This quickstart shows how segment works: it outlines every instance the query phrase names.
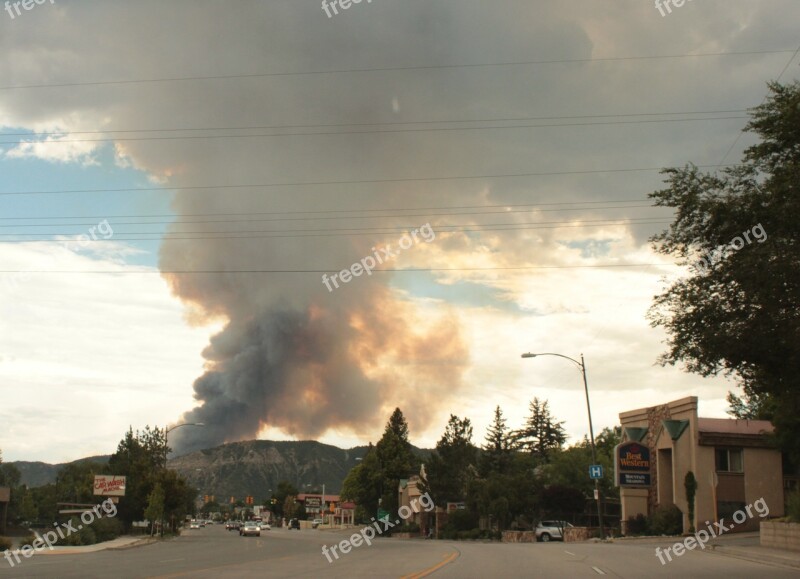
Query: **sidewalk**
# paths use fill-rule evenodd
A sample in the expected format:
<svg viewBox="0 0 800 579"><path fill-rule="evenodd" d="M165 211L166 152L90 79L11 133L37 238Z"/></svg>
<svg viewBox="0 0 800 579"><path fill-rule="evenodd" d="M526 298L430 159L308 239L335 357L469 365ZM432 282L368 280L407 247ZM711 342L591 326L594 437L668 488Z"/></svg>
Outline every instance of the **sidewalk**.
<svg viewBox="0 0 800 579"><path fill-rule="evenodd" d="M695 550L720 556L726 556L755 562L778 565L800 569L800 552L762 547L758 532L727 534L713 538L706 545L705 550L697 549ZM607 542L634 542L646 544L652 544L676 542L683 540L683 537L628 537L616 538Z"/></svg>
<svg viewBox="0 0 800 579"><path fill-rule="evenodd" d="M720 543L707 546L706 552L718 555L726 556L756 562L779 565L800 569L800 552L763 547L759 545L731 545Z"/></svg>
<svg viewBox="0 0 800 579"><path fill-rule="evenodd" d="M52 550L47 548L37 552L37 556L44 556L91 553L106 550L119 550L146 545L158 541L148 536L144 537L138 536L123 536L110 541L87 546L63 546L53 545ZM12 551L17 549L16 544Z"/></svg>

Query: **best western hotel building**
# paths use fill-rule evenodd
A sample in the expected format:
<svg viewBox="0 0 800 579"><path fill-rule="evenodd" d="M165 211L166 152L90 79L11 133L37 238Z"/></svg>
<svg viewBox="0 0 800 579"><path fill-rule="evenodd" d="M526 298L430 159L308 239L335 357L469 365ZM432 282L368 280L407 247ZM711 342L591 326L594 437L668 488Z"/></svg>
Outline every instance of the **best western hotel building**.
<svg viewBox="0 0 800 579"><path fill-rule="evenodd" d="M706 528L705 521L718 521L722 518L730 524L732 515L761 499L768 505L770 518L784 515L784 490L781 453L772 444L769 436L774 430L769 421L706 418L698 417L698 397L687 397L666 404L624 412L619 415L623 433L622 453L616 462L622 510L622 531L624 535L627 519L641 514L650 515L660 506L676 505L684 514L684 533L691 527ZM694 474L697 484L694 521L689 521L685 477L690 470ZM732 531L758 530L760 518L755 514L739 525L735 525Z"/></svg>

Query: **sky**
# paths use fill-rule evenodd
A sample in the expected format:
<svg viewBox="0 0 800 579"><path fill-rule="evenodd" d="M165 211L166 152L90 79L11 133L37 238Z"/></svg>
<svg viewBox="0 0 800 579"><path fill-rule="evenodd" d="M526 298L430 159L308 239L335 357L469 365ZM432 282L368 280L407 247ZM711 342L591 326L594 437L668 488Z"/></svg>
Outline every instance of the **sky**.
<svg viewBox="0 0 800 579"><path fill-rule="evenodd" d="M645 317L654 297L689 269L653 251L649 239L670 224L672 212L652 206L647 194L664 187L660 168L695 164L711 171L738 162L753 138L743 133L749 109L764 101L768 82L797 80L799 3L789 0L704 0L663 12L645 0L404 0L363 2L329 15L316 0L126 2L59 0L0 12L0 296L0 447L4 459L61 462L114 451L127 429L203 422L169 434L176 454L239 439L313 439L346 447L377 441L393 408L404 410L414 445L433 447L451 414L471 418L479 444L498 404L512 429L522 425L531 398L546 399L574 443L589 432L582 379L576 364L557 357L521 359L523 352L551 352L586 361L595 431L617 424L619 412L697 395L702 416L726 417L726 393L737 385L724 377L705 379L657 362L667 337Z"/></svg>

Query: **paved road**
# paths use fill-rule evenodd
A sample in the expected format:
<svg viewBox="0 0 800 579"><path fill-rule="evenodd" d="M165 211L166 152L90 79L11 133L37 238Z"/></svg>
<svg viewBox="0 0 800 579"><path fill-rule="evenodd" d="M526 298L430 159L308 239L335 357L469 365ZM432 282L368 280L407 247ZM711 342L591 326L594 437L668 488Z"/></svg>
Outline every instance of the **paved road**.
<svg viewBox="0 0 800 579"><path fill-rule="evenodd" d="M12 569L4 559L0 559L0 577L118 578L303 577L355 577L415 579L425 577L437 579L460 578L596 577L606 575L626 579L649 577L707 577L725 579L762 577L779 578L798 577L798 571L755 563L713 554L691 551L662 567L655 555L656 544L635 542L595 543L506 544L436 541L410 541L377 538L372 546L361 546L331 563L322 554L322 545L333 545L350 535L342 531L276 529L264 532L260 538L239 536L217 525L197 530L187 530L180 539L131 549L83 554L37 555Z"/></svg>

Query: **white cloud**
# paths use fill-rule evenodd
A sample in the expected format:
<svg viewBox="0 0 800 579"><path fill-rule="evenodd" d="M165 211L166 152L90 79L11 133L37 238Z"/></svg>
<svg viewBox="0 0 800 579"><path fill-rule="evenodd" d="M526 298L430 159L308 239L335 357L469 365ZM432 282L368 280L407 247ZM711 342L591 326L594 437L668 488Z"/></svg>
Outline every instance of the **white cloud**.
<svg viewBox="0 0 800 579"><path fill-rule="evenodd" d="M213 328L189 328L183 318L183 309L157 273L130 274L125 271L147 269L120 265L114 261L73 253L55 244L32 243L4 246L0 259L0 270L47 270L120 272L113 274L88 275L79 273L14 275L1 273L0 292L0 377L5 399L0 415L0 443L5 459L60 461L113 452L128 426L165 425L193 404L190 385L203 369L200 354Z"/></svg>

